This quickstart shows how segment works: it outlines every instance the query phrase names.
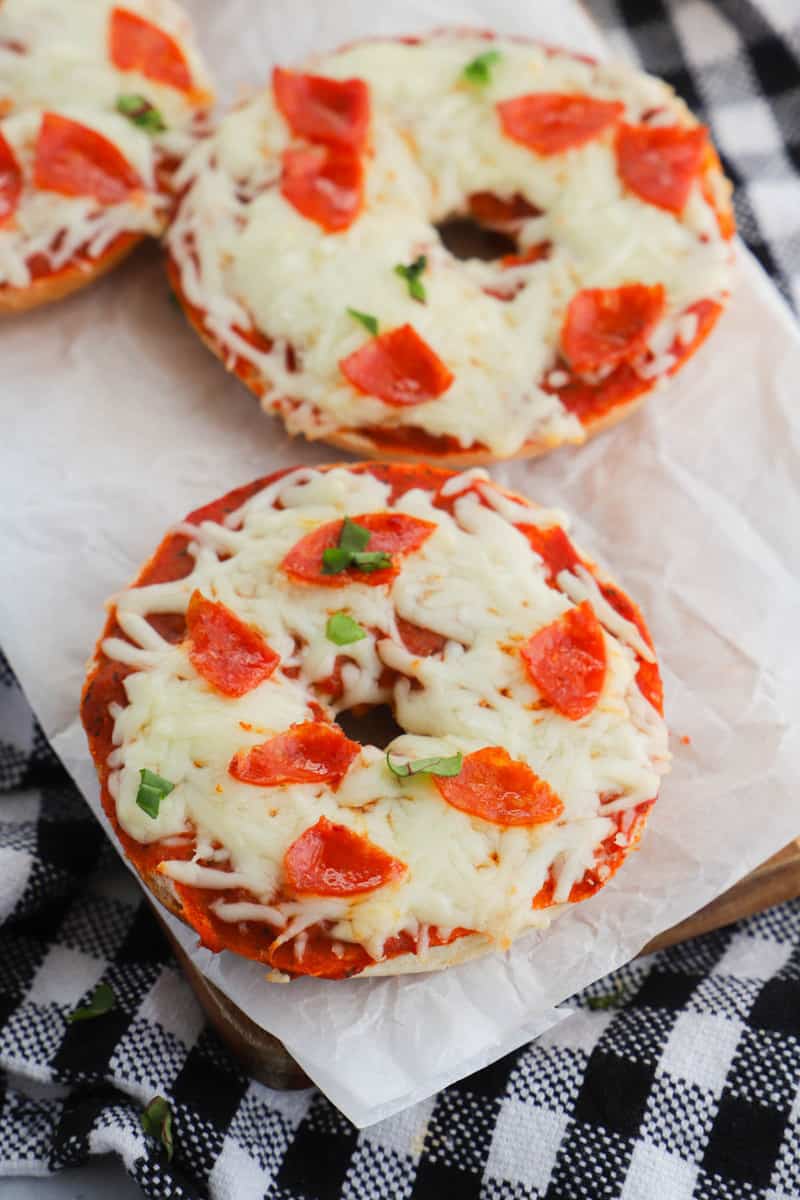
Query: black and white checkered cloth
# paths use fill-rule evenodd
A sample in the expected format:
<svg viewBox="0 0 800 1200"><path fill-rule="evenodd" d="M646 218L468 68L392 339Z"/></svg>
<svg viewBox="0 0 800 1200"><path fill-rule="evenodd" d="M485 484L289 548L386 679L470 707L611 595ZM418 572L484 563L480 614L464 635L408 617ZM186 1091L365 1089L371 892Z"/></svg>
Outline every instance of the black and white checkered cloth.
<svg viewBox="0 0 800 1200"><path fill-rule="evenodd" d="M247 1079L207 1027L146 903L53 756L9 670L0 658L0 1176L45 1173L114 1151L149 1197L173 1200L601 1200L796 1200L800 1195L800 901L631 965L573 1000L574 1013L551 1033L400 1115L359 1133L317 1091L275 1092ZM591 0L592 10L618 50L667 78L712 126L729 172L739 184L737 211L742 233L788 299L800 301L800 0ZM139 1124L142 1107L157 1093L169 1097L175 1114L175 1155L171 1163ZM65 1017L103 981L111 985L117 1005L95 1021L68 1024ZM620 1004L599 1010L590 999L612 994L620 984Z"/></svg>

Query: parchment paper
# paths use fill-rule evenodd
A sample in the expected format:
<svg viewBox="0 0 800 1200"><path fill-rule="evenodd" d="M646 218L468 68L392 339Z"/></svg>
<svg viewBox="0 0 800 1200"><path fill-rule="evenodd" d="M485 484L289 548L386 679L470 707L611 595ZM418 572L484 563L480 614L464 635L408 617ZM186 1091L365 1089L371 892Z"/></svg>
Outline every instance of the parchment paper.
<svg viewBox="0 0 800 1200"><path fill-rule="evenodd" d="M195 936L174 921L175 932L200 967L255 1020L281 1038L309 1075L357 1125L371 1124L489 1062L557 1022L563 998L633 956L649 938L707 902L800 832L800 810L795 793L800 757L796 712L800 586L795 554L800 520L797 395L800 343L795 323L753 260L741 249L736 295L716 334L666 392L650 398L641 414L583 448L495 470L497 479L574 514L577 540L607 563L645 609L663 659L676 762L649 825L643 848L596 898L575 907L547 933L528 935L509 953L428 977L335 983L309 980L270 986L256 963L195 949ZM158 254L153 249L79 298L3 324L4 438L0 476L0 540L6 583L0 590L0 639L50 739L99 816L97 786L76 712L85 664L100 628L103 600L130 579L171 523L196 506L279 465L331 460L331 451L286 439L277 421L262 416L254 399L206 352L170 304ZM583 14L566 1L437 0L393 5L322 0L189 0L226 99L267 77L270 65L368 33L416 31L457 22L523 32L597 53L602 48Z"/></svg>

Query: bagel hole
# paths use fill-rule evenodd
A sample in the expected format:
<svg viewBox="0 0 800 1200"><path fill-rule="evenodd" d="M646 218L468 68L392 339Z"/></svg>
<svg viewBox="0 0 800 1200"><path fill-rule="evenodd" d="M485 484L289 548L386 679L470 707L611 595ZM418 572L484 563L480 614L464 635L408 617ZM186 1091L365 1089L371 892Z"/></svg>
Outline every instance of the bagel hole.
<svg viewBox="0 0 800 1200"><path fill-rule="evenodd" d="M459 216L450 218L438 224L436 228L443 245L458 260L474 259L492 261L518 252L518 244L514 238L504 233L486 228L470 217Z"/></svg>
<svg viewBox="0 0 800 1200"><path fill-rule="evenodd" d="M405 732L395 719L391 708L387 703L370 707L360 706L340 712L335 719L347 737L361 744L368 744L384 749L397 737Z"/></svg>

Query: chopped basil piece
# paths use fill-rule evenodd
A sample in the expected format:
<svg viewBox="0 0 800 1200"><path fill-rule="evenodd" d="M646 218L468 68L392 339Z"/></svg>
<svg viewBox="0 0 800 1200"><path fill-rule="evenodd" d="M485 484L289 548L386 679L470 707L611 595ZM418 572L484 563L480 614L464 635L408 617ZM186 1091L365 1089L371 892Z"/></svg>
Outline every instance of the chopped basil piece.
<svg viewBox="0 0 800 1200"><path fill-rule="evenodd" d="M148 769L140 769L140 776L141 780L136 798L137 805L149 816L153 819L157 818L159 814L160 802L176 787L173 783L161 777Z"/></svg>
<svg viewBox="0 0 800 1200"><path fill-rule="evenodd" d="M167 127L159 110L152 105L144 96L137 94L125 94L118 96L116 103L117 111L128 118L131 122L143 129L147 132L153 134L165 131Z"/></svg>
<svg viewBox="0 0 800 1200"><path fill-rule="evenodd" d="M103 1015L115 1006L115 998L112 988L106 983L100 983L96 988L87 1004L72 1011L67 1017L67 1021L71 1023L79 1021L92 1019Z"/></svg>
<svg viewBox="0 0 800 1200"><path fill-rule="evenodd" d="M427 265L427 259L426 255L420 255L416 260L407 266L399 263L394 269L395 273L406 281L409 293L412 298L422 303L426 302L426 292L420 278Z"/></svg>
<svg viewBox="0 0 800 1200"><path fill-rule="evenodd" d="M349 517L345 517L343 523L338 545L343 550L350 553L364 551L368 544L371 535L369 530L352 521Z"/></svg>
<svg viewBox="0 0 800 1200"><path fill-rule="evenodd" d="M502 54L496 50L489 50L479 55L468 63L463 70L463 77L469 82L483 87L491 81L491 68L502 58Z"/></svg>
<svg viewBox="0 0 800 1200"><path fill-rule="evenodd" d="M156 1096L148 1104L141 1114L141 1125L146 1133L160 1141L166 1152L167 1160L171 1161L174 1149L172 1123L172 1111L170 1105L166 1099L160 1096Z"/></svg>
<svg viewBox="0 0 800 1200"><path fill-rule="evenodd" d="M394 775L401 778L423 774L429 774L444 777L452 777L458 775L462 769L463 757L461 751L451 756L435 756L404 763L393 763L391 759L391 751L386 752L386 761L389 768Z"/></svg>
<svg viewBox="0 0 800 1200"><path fill-rule="evenodd" d="M325 549L322 556L322 574L337 574L352 566L361 571L368 573L391 566L391 555L382 551L365 551L371 535L370 531L345 517L340 535L338 546Z"/></svg>
<svg viewBox="0 0 800 1200"><path fill-rule="evenodd" d="M343 611L339 611L330 616L326 625L326 637L336 645L347 645L362 640L367 636L365 630L353 618Z"/></svg>
<svg viewBox="0 0 800 1200"><path fill-rule="evenodd" d="M618 983L613 992L597 995L587 997L586 1002L590 1010L597 1011L606 1010L618 1008L622 1006L627 998L627 992L622 983Z"/></svg>
<svg viewBox="0 0 800 1200"><path fill-rule="evenodd" d="M353 308L348 307L346 311L352 317L359 322L375 337L379 331L379 323L377 318L370 314L359 311Z"/></svg>

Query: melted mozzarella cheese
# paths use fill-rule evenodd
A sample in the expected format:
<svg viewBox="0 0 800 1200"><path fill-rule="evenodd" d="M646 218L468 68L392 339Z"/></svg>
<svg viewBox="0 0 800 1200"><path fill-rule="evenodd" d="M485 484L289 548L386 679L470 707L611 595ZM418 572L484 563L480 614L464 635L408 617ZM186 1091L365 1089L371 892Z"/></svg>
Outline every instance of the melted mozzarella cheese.
<svg viewBox="0 0 800 1200"><path fill-rule="evenodd" d="M0 285L24 288L31 283L30 259L43 254L54 272L70 263L77 251L96 260L121 233L160 234L165 227L169 204L158 188L155 171L159 159L184 157L202 130L203 113L212 98L206 70L194 46L188 18L172 0L127 0L123 7L155 23L179 41L198 89L191 97L133 71L120 71L111 63L108 52L108 26L114 0L71 0L67 21L63 4L53 0L4 0L0 5L0 115L5 116L0 129L23 170L23 192L12 220L0 228ZM142 179L143 192L120 204L101 204L90 197L68 196L35 188L33 183L34 147L43 111L56 111L100 133L126 158ZM160 111L168 129L155 135L149 134L116 111L117 99L124 94L142 95Z"/></svg>
<svg viewBox="0 0 800 1200"><path fill-rule="evenodd" d="M664 722L643 698L635 683L638 630L620 619L604 632L608 664L601 696L592 712L577 722L535 702L541 698L525 672L518 650L531 635L571 607L569 596L548 586L543 565L513 521L535 522L542 512L506 497L478 471L468 477L490 503L465 490L455 499L452 516L434 505L429 492L414 488L393 506L385 483L342 467L323 472L301 468L262 490L222 523L178 527L192 537L193 571L182 580L129 589L116 598L116 615L126 637L105 640L106 655L137 667L125 680L127 703L114 708L114 743L109 784L123 830L142 844L195 833L195 862L169 861L161 866L167 877L205 887L245 887L251 898L230 904L222 891L215 910L222 920L263 921L276 926L287 941L320 920L330 921L335 939L362 944L377 959L387 939L405 929L424 938L429 927L473 929L504 945L523 929L549 920L551 913L532 911L531 900L553 871L559 903L594 862L596 848L617 829L603 800L613 793L616 813L655 797L668 760ZM503 828L448 806L429 776L399 779L388 770L384 751L365 743L337 790L309 783L260 788L237 781L227 772L232 755L313 716L311 701L326 702L314 686L330 675L340 654L349 660L343 673L344 695L328 707L329 717L358 705L390 702L403 732L388 747L408 759L500 745L549 783L565 805L559 821L528 828ZM355 579L335 588L297 584L279 568L282 559L300 538L330 519L393 508L434 523L437 528L419 550L407 556L391 586L370 586ZM189 660L187 646L165 643L144 619L149 613L183 613L195 588L259 628L282 661L272 676L240 698L224 697L201 678ZM363 835L409 867L403 879L357 898L282 899L283 857L291 843L322 816ZM423 658L409 653L398 633L398 616L448 638L442 654ZM136 796L143 767L175 783L154 820L137 807ZM341 648L328 641L324 630L330 613L344 610L375 635ZM212 844L233 874L222 884L220 867L202 865ZM384 680L387 665L396 673L390 685Z"/></svg>
<svg viewBox="0 0 800 1200"><path fill-rule="evenodd" d="M669 298L668 323L698 298L723 298L729 285L730 253L698 185L680 218L624 192L617 173L611 131L567 154L543 158L502 134L495 103L531 91L578 91L624 102L627 119L636 123L645 112L661 107L674 124L696 123L664 83L620 66L595 66L530 45L496 42L502 54L485 88L464 82L462 68L488 44L471 36L439 35L415 46L371 41L319 59L310 68L329 77L366 79L371 95L372 148L366 158L366 207L346 231L329 234L295 210L279 193L280 155L293 139L269 89L224 119L211 143L199 148L184 166L183 181L190 186L168 240L187 300L206 313L206 326L226 350L253 364L264 379L266 408L281 410L289 428L315 438L345 428L417 426L434 435L454 435L465 448L479 442L502 456L535 439L551 444L585 437L579 421L539 385L554 365L566 306L580 288L662 282ZM347 306L374 315L384 330L410 322L455 375L454 383L437 399L399 410L358 392L345 380L337 364L365 342L365 331L347 313ZM521 228L522 248L547 240L554 246L549 259L503 271L497 262L457 261L443 248L435 226L446 217L466 211L469 195L483 190L505 198L519 193L544 211ZM414 301L393 268L426 254L425 305ZM275 341L267 353L235 337L233 326L258 328ZM487 292L519 285L515 298L503 302ZM300 369L287 370L286 346L292 345Z"/></svg>

